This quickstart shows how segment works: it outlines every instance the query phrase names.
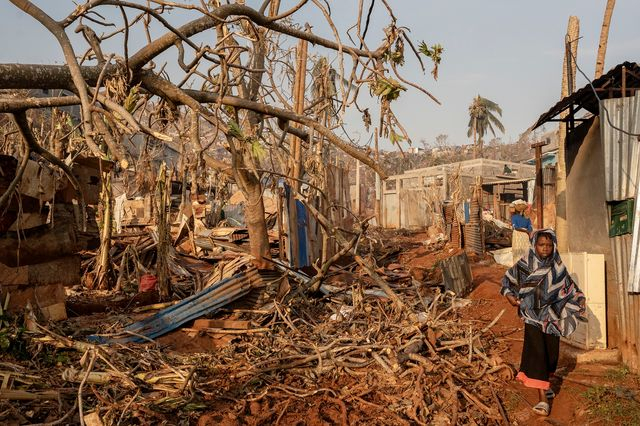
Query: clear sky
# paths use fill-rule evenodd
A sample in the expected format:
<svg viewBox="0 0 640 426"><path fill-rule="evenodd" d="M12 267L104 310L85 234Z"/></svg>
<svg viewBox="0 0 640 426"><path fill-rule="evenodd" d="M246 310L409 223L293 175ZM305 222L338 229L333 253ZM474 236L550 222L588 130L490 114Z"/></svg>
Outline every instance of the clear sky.
<svg viewBox="0 0 640 426"><path fill-rule="evenodd" d="M503 109L503 122L506 128L505 141L514 140L559 99L565 33L569 15L575 15L580 19L579 66L592 78L603 15L606 0L538 0L534 1L502 0L389 0L400 25L408 27L414 41L426 40L429 44L440 43L445 49L437 83L428 73L422 74L415 61L409 60L403 71L405 76L421 84L439 98L443 105L439 106L414 89L403 94L393 107L415 143L423 139L431 143L438 134L448 134L453 144L469 143L465 133L468 119L467 107L475 95L479 94L498 103ZM0 4L0 34L3 44L0 54L0 62L47 63L62 63L62 54L54 39L35 22L8 2L3 0ZM605 70L625 60L640 61L640 0L617 0L610 31ZM354 23L358 1L334 0L328 2L344 42L349 40L343 32ZM382 36L380 29L389 23L380 0L376 0L371 27L366 41L375 47ZM319 13L311 11L312 6L306 6L295 21L313 25L315 34L331 36L331 32L319 19ZM73 7L65 0L35 2L58 18ZM348 114L346 127L355 139L366 141L369 137L357 122L358 114ZM576 85L581 88L587 82L579 74ZM298 2L291 0L283 0L283 8ZM369 6L371 0L364 0L365 7ZM248 5L261 2L247 0ZM383 142L382 147L389 147L388 142Z"/></svg>

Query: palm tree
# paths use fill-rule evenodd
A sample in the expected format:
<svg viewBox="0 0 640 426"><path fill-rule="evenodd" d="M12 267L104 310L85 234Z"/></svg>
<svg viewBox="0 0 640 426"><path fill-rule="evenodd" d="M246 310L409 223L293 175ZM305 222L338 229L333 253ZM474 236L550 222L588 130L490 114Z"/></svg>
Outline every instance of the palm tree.
<svg viewBox="0 0 640 426"><path fill-rule="evenodd" d="M474 159L482 156L483 138L488 129L495 138L497 129L504 134L504 127L497 116L502 116L502 110L497 103L477 95L473 100L469 108L468 138L473 136L474 148Z"/></svg>

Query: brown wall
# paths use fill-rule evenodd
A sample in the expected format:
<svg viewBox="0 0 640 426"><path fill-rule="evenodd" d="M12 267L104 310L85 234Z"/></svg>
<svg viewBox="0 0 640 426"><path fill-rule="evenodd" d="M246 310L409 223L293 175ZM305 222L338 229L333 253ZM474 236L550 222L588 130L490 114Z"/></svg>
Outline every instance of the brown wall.
<svg viewBox="0 0 640 426"><path fill-rule="evenodd" d="M619 322L617 297L618 293L614 261L611 250L610 240L608 236L608 211L605 196L605 183L604 154L600 134L600 126L599 117L594 118L577 127L567 142L566 156L567 166L567 188L566 193L568 240L568 250L574 252L601 253L605 255L606 275L608 346L616 348L619 344Z"/></svg>

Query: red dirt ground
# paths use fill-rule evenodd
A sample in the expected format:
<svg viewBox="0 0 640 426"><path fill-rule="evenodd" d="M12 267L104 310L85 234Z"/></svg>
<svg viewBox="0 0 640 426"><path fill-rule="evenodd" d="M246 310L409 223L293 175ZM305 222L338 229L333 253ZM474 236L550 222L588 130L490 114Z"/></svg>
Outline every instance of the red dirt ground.
<svg viewBox="0 0 640 426"><path fill-rule="evenodd" d="M638 391L638 377L614 378L611 373L621 366L592 364L576 365L566 354L566 347L561 344L561 356L558 372L561 377L554 379L553 387L557 394L549 417L539 417L530 410L537 402L537 391L525 387L514 380L496 388L512 425L537 425L550 424L555 426L588 424L593 425L621 423L599 421L589 415L583 393L593 386L621 386ZM278 425L299 425L344 424L346 415L347 424L374 424L373 419L384 419L384 413L371 406L371 413L345 413L337 400L328 396L316 395L302 400L294 398L274 404L267 401L250 403L247 407L238 407L236 402L230 401L210 410L199 419L198 426L219 425L266 424L275 419ZM523 342L523 324L514 308L499 293L501 280L506 268L494 263L490 257L482 259L471 257L473 278L473 290L466 296L472 303L459 311L461 319L476 322L476 327L482 327L489 323L504 309L504 313L491 330L497 343L493 348L485 348L494 356L498 356L518 370ZM400 246L407 247L396 260L416 278L422 281L436 279L438 273L437 262L459 251L448 247L431 254L418 243L426 237L420 234L403 237ZM185 340L183 335L177 336L175 332L160 343L178 346ZM231 413L245 413L244 422ZM199 342L205 350L207 343ZM361 415L371 415L371 418L362 418Z"/></svg>
<svg viewBox="0 0 640 426"><path fill-rule="evenodd" d="M531 409L537 402L537 391L523 386L520 382L515 381L510 382L499 392L511 422L515 425L544 424L561 425L588 424L592 425L616 423L603 423L590 418L586 408L587 402L582 395L590 386L605 385L622 385L637 389L637 381L633 378L615 380L611 378L611 371L621 367L614 365L588 364L575 365L575 361L566 354L567 347L562 342L558 372L562 377L551 382L557 395L553 402L550 416L546 418L540 417L533 413ZM517 370L519 365L523 342L523 324L516 311L499 292L502 278L507 268L497 264L490 258L472 260L473 289L467 296L473 303L460 312L462 318L473 321L477 321L482 325L489 324L504 308L505 312L492 329L492 333L498 338L498 347L490 349L493 354L497 354ZM452 254L451 250L445 247L442 253L426 253L420 248L407 251L401 257L407 268L424 267L431 268L442 258Z"/></svg>

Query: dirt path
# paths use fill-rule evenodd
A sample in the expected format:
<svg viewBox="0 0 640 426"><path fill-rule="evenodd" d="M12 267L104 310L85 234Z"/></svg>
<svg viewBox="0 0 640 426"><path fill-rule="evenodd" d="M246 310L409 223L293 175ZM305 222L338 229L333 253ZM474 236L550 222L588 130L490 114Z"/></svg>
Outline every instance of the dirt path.
<svg viewBox="0 0 640 426"><path fill-rule="evenodd" d="M567 347L562 344L558 372L559 378L553 379L553 387L557 394L552 406L551 415L547 418L542 418L532 413L531 408L537 401L537 391L527 388L515 381L508 383L501 393L504 405L513 424L525 425L533 424L571 425L592 424L638 424L637 411L638 403L633 399L639 388L637 377L629 374L623 366L590 364L576 365L573 359L567 356ZM473 302L464 314L465 318L486 323L492 320L505 308L505 313L492 329L499 338L498 348L494 348L500 356L517 370L523 344L523 323L517 315L517 311L499 294L500 282L506 268L486 261L473 265L474 288L468 296ZM601 398L602 393L626 393L627 397L622 400L630 404L619 409L605 398ZM606 417L612 417L609 423L589 413L589 407ZM611 409L619 412L607 412Z"/></svg>

